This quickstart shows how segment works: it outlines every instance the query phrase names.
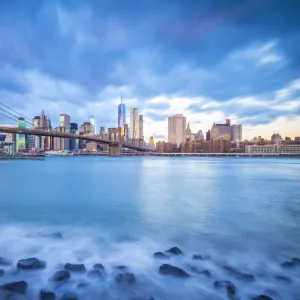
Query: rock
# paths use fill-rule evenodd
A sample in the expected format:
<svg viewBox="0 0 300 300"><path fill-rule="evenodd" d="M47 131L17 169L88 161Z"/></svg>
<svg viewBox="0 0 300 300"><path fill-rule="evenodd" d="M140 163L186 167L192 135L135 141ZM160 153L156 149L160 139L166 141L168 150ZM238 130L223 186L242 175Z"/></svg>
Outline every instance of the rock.
<svg viewBox="0 0 300 300"><path fill-rule="evenodd" d="M129 269L129 267L124 265L119 265L121 266L116 266L115 269L119 270L124 271Z"/></svg>
<svg viewBox="0 0 300 300"><path fill-rule="evenodd" d="M91 271L90 270L87 274L87 277L90 278L99 279L103 279L103 276L100 270L96 269Z"/></svg>
<svg viewBox="0 0 300 300"><path fill-rule="evenodd" d="M295 263L300 264L300 259L298 258L292 258L292 260L291 261Z"/></svg>
<svg viewBox="0 0 300 300"><path fill-rule="evenodd" d="M260 295L258 296L257 296L251 299L256 300L272 300L274 299L266 295Z"/></svg>
<svg viewBox="0 0 300 300"><path fill-rule="evenodd" d="M170 256L167 255L162 252L155 252L154 254L154 258L159 259L170 259Z"/></svg>
<svg viewBox="0 0 300 300"><path fill-rule="evenodd" d="M197 255L193 255L192 259L195 260L203 260L203 256L199 254L195 254Z"/></svg>
<svg viewBox="0 0 300 300"><path fill-rule="evenodd" d="M249 274L243 273L236 269L232 267L228 266L223 266L223 269L235 277L242 280L249 281L254 281L255 279L255 277L251 274Z"/></svg>
<svg viewBox="0 0 300 300"><path fill-rule="evenodd" d="M0 277L4 276L5 275L5 271L2 269L0 269Z"/></svg>
<svg viewBox="0 0 300 300"><path fill-rule="evenodd" d="M96 269L101 270L105 270L104 266L100 263L98 263L94 265L93 268Z"/></svg>
<svg viewBox="0 0 300 300"><path fill-rule="evenodd" d="M20 270L29 270L40 269L44 269L46 266L46 262L38 259L34 257L32 258L30 258L19 260L17 264L17 268Z"/></svg>
<svg viewBox="0 0 300 300"><path fill-rule="evenodd" d="M77 288L82 289L83 289L89 286L89 283L85 282L82 282L78 284L77 287Z"/></svg>
<svg viewBox="0 0 300 300"><path fill-rule="evenodd" d="M50 291L46 290L42 290L41 289L40 294L39 300L55 300L56 298L54 293Z"/></svg>
<svg viewBox="0 0 300 300"><path fill-rule="evenodd" d="M135 281L135 275L132 273L128 273L128 272L124 274L119 274L115 277L115 281L119 283L134 283Z"/></svg>
<svg viewBox="0 0 300 300"><path fill-rule="evenodd" d="M175 255L179 255L184 253L177 247L173 247L168 250L165 252Z"/></svg>
<svg viewBox="0 0 300 300"><path fill-rule="evenodd" d="M291 282L292 281L290 277L282 275L278 275L274 276L275 279L286 282Z"/></svg>
<svg viewBox="0 0 300 300"><path fill-rule="evenodd" d="M71 275L69 271L67 270L62 270L55 272L52 278L53 280L58 282L67 281L71 278Z"/></svg>
<svg viewBox="0 0 300 300"><path fill-rule="evenodd" d="M63 235L59 232L53 232L55 233L46 234L42 235L42 237L56 239L63 239Z"/></svg>
<svg viewBox="0 0 300 300"><path fill-rule="evenodd" d="M190 275L182 269L168 264L164 264L160 266L159 270L160 274L166 275L170 275L178 277L189 277Z"/></svg>
<svg viewBox="0 0 300 300"><path fill-rule="evenodd" d="M72 272L77 272L84 273L86 272L86 268L85 268L84 264L73 264L67 263L66 265L65 263L64 269Z"/></svg>
<svg viewBox="0 0 300 300"><path fill-rule="evenodd" d="M228 296L231 297L235 296L236 290L235 285L229 281L225 280L221 280L223 281L215 281L214 283L214 287L217 289L226 289L227 293Z"/></svg>
<svg viewBox="0 0 300 300"><path fill-rule="evenodd" d="M78 300L78 296L72 293L68 293L64 294L60 300Z"/></svg>
<svg viewBox="0 0 300 300"><path fill-rule="evenodd" d="M27 282L23 281L18 281L20 282L14 282L5 284L0 286L0 290L2 290L19 294L25 294L27 289Z"/></svg>
<svg viewBox="0 0 300 300"><path fill-rule="evenodd" d="M12 261L3 257L0 257L0 265L5 266L11 265L14 263Z"/></svg>
<svg viewBox="0 0 300 300"><path fill-rule="evenodd" d="M281 263L281 266L284 268L292 268L298 266L298 263L294 261L288 261Z"/></svg>
<svg viewBox="0 0 300 300"><path fill-rule="evenodd" d="M196 268L197 267L192 266L191 269L192 272L197 274L206 276L207 277L211 277L211 273L207 270L203 270L201 271Z"/></svg>

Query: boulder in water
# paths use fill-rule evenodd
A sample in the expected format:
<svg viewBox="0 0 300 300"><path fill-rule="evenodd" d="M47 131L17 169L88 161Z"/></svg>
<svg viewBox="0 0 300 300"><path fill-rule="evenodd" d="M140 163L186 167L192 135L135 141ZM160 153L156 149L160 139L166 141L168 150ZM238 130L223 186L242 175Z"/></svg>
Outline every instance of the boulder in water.
<svg viewBox="0 0 300 300"><path fill-rule="evenodd" d="M223 266L223 268L226 272L231 274L232 275L236 278L246 281L250 281L250 282L255 280L255 277L251 274L244 273L232 267L228 266Z"/></svg>
<svg viewBox="0 0 300 300"><path fill-rule="evenodd" d="M274 278L280 281L289 282L291 282L292 281L290 277L283 275L277 275L275 276L274 277Z"/></svg>
<svg viewBox="0 0 300 300"><path fill-rule="evenodd" d="M77 272L84 273L86 272L86 268L85 268L84 264L73 264L67 263L66 265L65 263L64 269L72 272Z"/></svg>
<svg viewBox="0 0 300 300"><path fill-rule="evenodd" d="M83 289L89 286L89 283L85 282L80 282L77 286L77 288L82 289Z"/></svg>
<svg viewBox="0 0 300 300"><path fill-rule="evenodd" d="M300 259L298 258L292 258L292 260L291 261L300 265Z"/></svg>
<svg viewBox="0 0 300 300"><path fill-rule="evenodd" d="M17 264L17 268L20 270L29 270L40 269L44 269L46 266L46 262L38 259L34 257L32 258L30 258L19 260Z"/></svg>
<svg viewBox="0 0 300 300"><path fill-rule="evenodd" d="M211 277L211 273L207 270L201 270L201 271L196 268L197 267L192 266L191 268L191 272L201 275L203 275L207 277Z"/></svg>
<svg viewBox="0 0 300 300"><path fill-rule="evenodd" d="M231 297L235 296L236 290L236 288L234 284L229 281L225 280L221 280L221 281L218 280L214 282L214 287L217 289L224 289L226 290L229 297Z"/></svg>
<svg viewBox="0 0 300 300"><path fill-rule="evenodd" d="M194 254L196 255L193 255L192 259L195 260L203 260L203 256L199 254Z"/></svg>
<svg viewBox="0 0 300 300"><path fill-rule="evenodd" d="M0 277L4 276L5 275L5 271L2 269L0 269Z"/></svg>
<svg viewBox="0 0 300 300"><path fill-rule="evenodd" d="M288 261L281 263L281 266L284 268L293 268L299 266L300 264L296 263L298 262L292 261Z"/></svg>
<svg viewBox="0 0 300 300"><path fill-rule="evenodd" d="M93 268L96 269L105 271L103 270L105 270L104 266L100 263L96 263L98 264L94 264Z"/></svg>
<svg viewBox="0 0 300 300"><path fill-rule="evenodd" d="M72 293L68 293L64 294L60 300L78 300L78 296Z"/></svg>
<svg viewBox="0 0 300 300"><path fill-rule="evenodd" d="M134 283L135 281L135 275L132 273L127 272L127 273L122 274L124 273L119 274L115 277L115 281L119 283Z"/></svg>
<svg viewBox="0 0 300 300"><path fill-rule="evenodd" d="M63 236L61 232L53 232L55 233L46 234L42 235L42 237L54 239L63 239Z"/></svg>
<svg viewBox="0 0 300 300"><path fill-rule="evenodd" d="M87 275L88 278L101 279L103 279L103 276L100 270L96 269L93 270L88 272Z"/></svg>
<svg viewBox="0 0 300 300"><path fill-rule="evenodd" d="M115 269L123 271L125 271L129 269L129 267L124 265L119 265L121 266L116 266Z"/></svg>
<svg viewBox="0 0 300 300"><path fill-rule="evenodd" d="M4 284L0 286L0 290L1 290L14 293L21 294L25 294L28 286L27 282L23 281L18 281L20 282L15 282Z"/></svg>
<svg viewBox="0 0 300 300"><path fill-rule="evenodd" d="M155 252L154 254L154 258L159 259L170 259L170 256L169 256L162 252Z"/></svg>
<svg viewBox="0 0 300 300"><path fill-rule="evenodd" d="M269 296L265 295L261 295L257 296L251 299L256 300L272 300L274 299Z"/></svg>
<svg viewBox="0 0 300 300"><path fill-rule="evenodd" d="M51 291L45 290L41 290L40 293L39 300L54 300L56 299L55 294Z"/></svg>
<svg viewBox="0 0 300 300"><path fill-rule="evenodd" d="M71 277L71 275L69 271L67 270L62 270L55 272L52 278L55 281L59 282L68 281Z"/></svg>
<svg viewBox="0 0 300 300"><path fill-rule="evenodd" d="M164 264L160 266L159 270L160 274L165 275L169 275L177 277L185 277L185 278L190 276L189 274L182 269L178 267L173 266L168 264Z"/></svg>
<svg viewBox="0 0 300 300"><path fill-rule="evenodd" d="M174 255L178 255L183 254L183 253L180 248L176 247L173 247L168 250L166 252Z"/></svg>
<svg viewBox="0 0 300 300"><path fill-rule="evenodd" d="M4 266L12 265L14 263L12 261L3 257L0 257L0 267L1 265Z"/></svg>

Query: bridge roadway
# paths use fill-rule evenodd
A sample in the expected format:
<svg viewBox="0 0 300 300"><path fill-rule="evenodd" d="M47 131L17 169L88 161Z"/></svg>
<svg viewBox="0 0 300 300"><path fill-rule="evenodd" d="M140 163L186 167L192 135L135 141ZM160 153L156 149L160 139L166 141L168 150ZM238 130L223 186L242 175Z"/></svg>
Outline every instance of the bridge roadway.
<svg viewBox="0 0 300 300"><path fill-rule="evenodd" d="M96 136L88 135L80 135L76 134L64 133L53 131L49 131L38 129L19 128L15 127L0 126L0 132L7 133L25 134L39 136L46 136L62 138L66 138L83 140L97 142L97 143L106 144L114 148L118 147L122 147L143 152L149 152L154 151L143 147L141 147L128 143L113 141L107 139L103 139Z"/></svg>

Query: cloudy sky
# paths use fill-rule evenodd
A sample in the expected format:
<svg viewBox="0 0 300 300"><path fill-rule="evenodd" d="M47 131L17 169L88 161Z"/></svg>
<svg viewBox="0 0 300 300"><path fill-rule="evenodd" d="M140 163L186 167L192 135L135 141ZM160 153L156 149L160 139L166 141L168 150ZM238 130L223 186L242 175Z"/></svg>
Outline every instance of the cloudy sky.
<svg viewBox="0 0 300 300"><path fill-rule="evenodd" d="M0 94L1 102L31 118L43 109L51 118L53 125L57 125L59 113L69 113L75 122L81 123L91 115L96 115L98 125L117 127L117 106L122 92L129 113L129 107L138 107L145 120L145 138L154 135L158 140L167 136L167 116L183 112L191 124L192 131L207 130L215 122L221 122L226 118L231 118L234 123L242 123L244 127L243 135L246 139L259 135L270 137L274 130L279 130L283 136L300 136L300 0L205 0L61 0L0 0ZM0 115L0 123L12 122Z"/></svg>

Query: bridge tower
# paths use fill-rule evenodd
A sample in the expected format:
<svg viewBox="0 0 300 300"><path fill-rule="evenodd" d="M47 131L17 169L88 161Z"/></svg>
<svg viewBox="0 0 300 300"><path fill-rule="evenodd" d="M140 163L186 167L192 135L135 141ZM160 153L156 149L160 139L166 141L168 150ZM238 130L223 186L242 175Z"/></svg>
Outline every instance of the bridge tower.
<svg viewBox="0 0 300 300"><path fill-rule="evenodd" d="M114 142L117 144L109 145L109 156L121 156L122 154L122 143L121 145L122 139L122 128L108 128L108 135L110 140Z"/></svg>

